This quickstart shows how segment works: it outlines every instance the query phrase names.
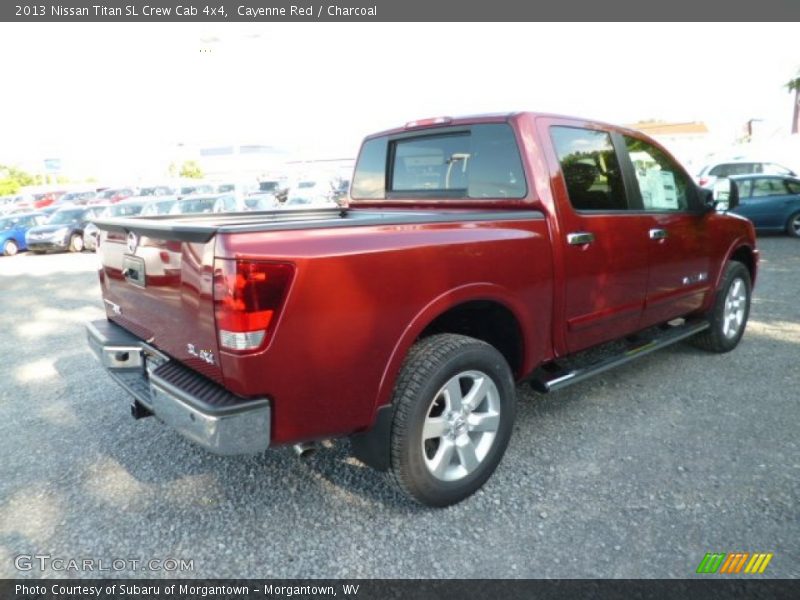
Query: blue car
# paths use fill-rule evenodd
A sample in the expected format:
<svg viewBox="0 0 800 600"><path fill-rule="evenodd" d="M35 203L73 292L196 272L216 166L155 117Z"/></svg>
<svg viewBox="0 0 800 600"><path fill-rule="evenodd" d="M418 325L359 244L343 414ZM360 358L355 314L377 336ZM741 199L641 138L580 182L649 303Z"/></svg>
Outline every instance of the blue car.
<svg viewBox="0 0 800 600"><path fill-rule="evenodd" d="M30 228L45 223L48 218L41 213L26 213L22 214L15 214L0 218L0 250L4 256L11 256L16 254L20 251L26 250L25 234Z"/></svg>
<svg viewBox="0 0 800 600"><path fill-rule="evenodd" d="M739 205L732 211L751 220L757 229L776 231L785 231L788 235L800 238L800 178L775 175L756 175L731 176L739 188Z"/></svg>

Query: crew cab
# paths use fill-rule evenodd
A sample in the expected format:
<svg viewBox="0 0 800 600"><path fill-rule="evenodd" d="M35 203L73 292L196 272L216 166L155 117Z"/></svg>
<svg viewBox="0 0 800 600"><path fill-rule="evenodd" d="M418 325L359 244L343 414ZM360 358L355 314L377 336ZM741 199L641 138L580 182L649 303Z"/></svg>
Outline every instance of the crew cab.
<svg viewBox="0 0 800 600"><path fill-rule="evenodd" d="M526 382L546 394L684 339L715 353L735 349L745 330L759 258L752 223L718 208L713 192L699 188L681 165L658 143L636 131L595 121L536 113L428 119L366 137L356 162L347 208L97 220L101 233L99 277L108 318L87 325L89 344L113 378L133 396L133 417L154 416L200 446L221 454L253 453L284 444L303 450L310 442L349 436L355 457L378 470L390 470L399 488L421 503L442 507L468 497L486 482L505 453L515 418L515 384ZM736 184L731 182L726 208L736 207Z"/></svg>

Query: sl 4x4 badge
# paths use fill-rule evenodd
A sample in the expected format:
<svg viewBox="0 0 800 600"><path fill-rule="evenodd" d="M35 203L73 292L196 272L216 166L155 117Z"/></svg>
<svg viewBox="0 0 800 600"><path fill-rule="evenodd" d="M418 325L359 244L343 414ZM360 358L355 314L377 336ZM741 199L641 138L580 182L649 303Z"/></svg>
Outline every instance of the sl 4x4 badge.
<svg viewBox="0 0 800 600"><path fill-rule="evenodd" d="M186 347L189 355L199 358L205 362L211 365L215 365L215 360L213 352L209 350L197 349L194 344L187 343Z"/></svg>

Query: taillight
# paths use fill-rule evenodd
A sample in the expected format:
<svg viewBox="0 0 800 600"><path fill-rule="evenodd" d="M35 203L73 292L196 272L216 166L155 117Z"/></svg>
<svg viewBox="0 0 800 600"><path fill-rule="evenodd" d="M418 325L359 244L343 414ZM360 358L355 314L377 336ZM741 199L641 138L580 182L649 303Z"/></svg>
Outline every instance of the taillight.
<svg viewBox="0 0 800 600"><path fill-rule="evenodd" d="M292 264L229 259L216 259L214 267L214 300L216 323L221 348L238 351L251 351L264 347L268 344L294 274L294 268Z"/></svg>
<svg viewBox="0 0 800 600"><path fill-rule="evenodd" d="M705 177L703 177L699 179L698 184L701 187L705 187L705 186L709 181L709 179Z"/></svg>

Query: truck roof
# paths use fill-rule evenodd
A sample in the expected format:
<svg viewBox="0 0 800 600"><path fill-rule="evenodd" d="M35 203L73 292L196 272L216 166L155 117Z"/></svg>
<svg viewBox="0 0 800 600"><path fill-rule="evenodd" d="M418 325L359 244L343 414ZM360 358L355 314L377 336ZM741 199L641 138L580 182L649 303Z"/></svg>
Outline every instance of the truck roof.
<svg viewBox="0 0 800 600"><path fill-rule="evenodd" d="M448 127L481 123L488 123L507 122L518 116L522 116L534 119L541 117L572 120L592 124L619 131L636 131L630 128L617 125L598 120L581 117L546 112L524 111L513 111L511 112L485 113L454 117L446 116L431 117L410 121L404 125L368 135L367 139L406 132L416 129L428 129L438 127Z"/></svg>

